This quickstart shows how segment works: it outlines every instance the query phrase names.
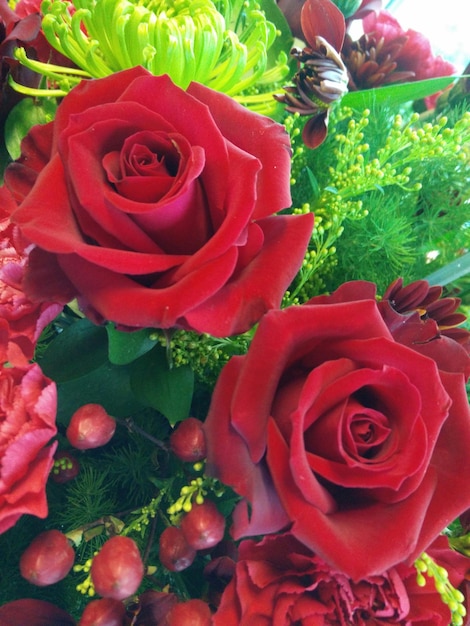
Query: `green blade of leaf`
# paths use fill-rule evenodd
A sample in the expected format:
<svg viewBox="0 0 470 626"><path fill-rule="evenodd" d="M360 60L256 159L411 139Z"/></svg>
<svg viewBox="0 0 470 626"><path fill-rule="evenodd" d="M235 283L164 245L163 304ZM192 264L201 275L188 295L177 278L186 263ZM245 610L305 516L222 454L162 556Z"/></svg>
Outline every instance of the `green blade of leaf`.
<svg viewBox="0 0 470 626"><path fill-rule="evenodd" d="M107 324L106 329L108 334L109 346L109 358L110 362L118 365L122 365L130 363L143 355L149 351L154 347L157 340L154 336L152 329L144 329L131 332L125 332L117 330L112 324Z"/></svg>
<svg viewBox="0 0 470 626"><path fill-rule="evenodd" d="M136 396L140 402L157 410L167 418L171 425L173 425L189 416L194 388L194 373L189 366L183 366L170 368L167 361L166 353L163 347L157 345L153 350L141 357L132 364L131 386Z"/></svg>
<svg viewBox="0 0 470 626"><path fill-rule="evenodd" d="M373 89L349 92L342 97L341 105L361 110L379 104L386 104L392 107L401 105L411 101L419 100L445 89L459 78L458 76L448 76L444 77L434 78L419 81L390 85Z"/></svg>
<svg viewBox="0 0 470 626"><path fill-rule="evenodd" d="M134 395L130 385L131 366L119 366L106 362L96 369L82 376L57 385L58 395L58 406L57 421L67 426L74 411L84 404L91 403L101 404L109 414L115 417L125 418L143 409L143 406Z"/></svg>
<svg viewBox="0 0 470 626"><path fill-rule="evenodd" d="M56 337L47 348L40 362L41 367L45 374L58 383L76 379L96 369L107 362L108 347L107 334L105 328L94 325L87 318L75 322Z"/></svg>

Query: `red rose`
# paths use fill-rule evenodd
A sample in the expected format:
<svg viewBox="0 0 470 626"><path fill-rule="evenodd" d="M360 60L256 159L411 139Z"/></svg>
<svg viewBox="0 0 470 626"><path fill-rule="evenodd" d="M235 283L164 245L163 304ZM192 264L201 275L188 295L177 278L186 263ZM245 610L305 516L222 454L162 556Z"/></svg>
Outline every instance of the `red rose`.
<svg viewBox="0 0 470 626"><path fill-rule="evenodd" d="M414 624L432 626L448 626L451 616L449 608L442 600L431 580L422 588L416 584L417 571L414 567L401 564L379 575L354 582L342 573L335 570L290 535L267 536L258 544L250 540L242 542L240 546L240 559L236 566L235 574L222 596L221 603L213 618L213 626L242 626L275 624L279 626L292 626L296 624L310 624L314 626L341 626L347 624L362 626L374 624L410 626ZM465 573L464 566L469 562L461 554L451 557L458 562L458 571L451 571L451 580L454 585L460 584ZM451 552L447 546L446 555Z"/></svg>
<svg viewBox="0 0 470 626"><path fill-rule="evenodd" d="M54 122L33 130L24 146L22 159L9 167L4 180L20 206L13 216L27 238L38 246L31 254L26 286L36 299L59 298L64 302L77 295L84 310L94 321L111 320L124 328L153 327L181 327L220 336L246 331L268 310L279 305L284 292L300 266L312 230L313 216L272 215L290 205L290 151L288 137L282 126L237 104L233 99L193 82L186 92L175 86L167 76L153 76L141 68L133 68L102 79L83 82L61 102Z"/></svg>
<svg viewBox="0 0 470 626"><path fill-rule="evenodd" d="M234 511L234 538L276 531L290 524L293 535L335 568L357 580L381 572L405 560L416 558L444 527L470 506L468 476L470 469L470 414L465 388L465 368L446 372L434 359L396 341L384 321L375 299L375 287L370 283L348 283L330 297L315 298L305 305L269 312L262 319L246 356L233 357L222 371L215 388L205 428L208 452L208 471L245 498ZM246 500L251 506L250 520Z"/></svg>
<svg viewBox="0 0 470 626"><path fill-rule="evenodd" d="M22 514L27 513L43 518L47 516L47 507L45 486L53 461L53 456L57 444L45 447L57 431L55 423L56 409L56 385L45 377L38 365L34 364L24 369L3 367L0 371L0 534L13 526Z"/></svg>

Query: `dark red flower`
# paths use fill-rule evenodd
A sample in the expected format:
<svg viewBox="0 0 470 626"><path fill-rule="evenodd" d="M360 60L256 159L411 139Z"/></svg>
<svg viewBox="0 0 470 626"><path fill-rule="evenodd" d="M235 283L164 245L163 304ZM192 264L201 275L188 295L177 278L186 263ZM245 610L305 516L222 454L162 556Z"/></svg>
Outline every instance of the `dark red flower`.
<svg viewBox="0 0 470 626"><path fill-rule="evenodd" d="M329 0L306 0L301 11L301 25L304 38L308 45L302 49L294 48L290 53L297 60L299 69L293 78L293 84L284 88L284 94L274 96L278 101L286 105L286 111L311 116L303 128L302 139L309 148L314 148L321 144L326 138L330 105L342 97L347 90L347 72L339 53L342 47L345 31L345 20L340 10Z"/></svg>
<svg viewBox="0 0 470 626"><path fill-rule="evenodd" d="M20 47L24 48L29 58L43 62L60 60L62 64L71 64L64 57L53 50L43 35L41 28L41 16L39 10L39 2L23 0L16 5L13 11L6 0L0 0L0 137L3 136L3 126L9 112L24 96L10 86L8 81L9 75L17 82L29 88L37 88L42 77L24 66L15 58L14 53L15 48Z"/></svg>
<svg viewBox="0 0 470 626"><path fill-rule="evenodd" d="M213 626L242 626L275 624L279 626L294 626L298 624L317 626L371 626L375 624L409 626L413 624L431 626L449 626L451 615L449 608L442 600L431 579L423 588L416 585L416 569L412 566L401 564L380 574L354 582L343 573L331 567L290 535L265 537L261 542L245 541L240 544L240 559L236 565L234 576L223 593L220 606L213 617ZM439 556L438 564L449 569L450 579L456 587L462 582L469 560L451 551L442 536L436 550L432 546L430 553ZM367 552L362 556L367 560Z"/></svg>
<svg viewBox="0 0 470 626"><path fill-rule="evenodd" d="M461 299L456 297L442 297L443 287L439 286L431 286L425 280L415 281L403 288L403 281L400 277L389 286L383 296L382 301L388 301L394 310L405 315L417 312L424 325L429 320L433 320L437 325L439 333L452 339L463 345L470 345L470 332L464 328L456 328L466 321L465 314L456 312L461 303Z"/></svg>
<svg viewBox="0 0 470 626"><path fill-rule="evenodd" d="M178 602L178 598L174 593L168 592L162 592L150 589L140 594L136 601L127 605L127 612L129 620L126 624L132 624L132 626L155 626L161 624L163 620L172 608ZM134 620L131 623L130 619Z"/></svg>
<svg viewBox="0 0 470 626"><path fill-rule="evenodd" d="M466 485L470 462L470 412L464 383L470 372L470 359L463 347L454 341L437 339L421 345L412 318L394 312L392 322L401 321L401 327L390 329L376 301L374 284L359 281L345 284L332 295L315 298L305 305L270 312L263 317L246 355L232 358L222 371L217 382L205 426L208 447L207 470L246 499L234 510L234 538L272 532L290 526L292 534L327 562L356 580L379 573L407 559L413 559L454 519L470 506L470 494Z"/></svg>
<svg viewBox="0 0 470 626"><path fill-rule="evenodd" d="M283 13L288 23L294 38L303 39L304 35L302 30L300 17L302 8L306 0L278 0L277 4ZM356 10L352 14L348 10L347 21L348 24L357 19L362 19L372 11L379 11L382 6L382 0L361 0ZM355 1L349 2L346 0L345 4L349 7L356 3ZM340 2L340 7L344 3Z"/></svg>
<svg viewBox="0 0 470 626"><path fill-rule="evenodd" d="M269 309L277 306L300 265L311 235L313 215L273 215L290 205L290 150L288 136L282 126L237 104L232 98L193 82L186 91L175 86L167 76L153 76L142 68L135 68L96 80L84 81L69 93L60 104L54 123L34 128L23 145L23 157L6 169L5 180L10 194L20 205L13 218L28 239L37 245L30 255L25 290L37 300L56 299L66 302L76 295L85 313L96 321L111 320L123 328L156 327L182 327L221 336L246 331ZM290 252L280 267L279 259L285 249Z"/></svg>
<svg viewBox="0 0 470 626"><path fill-rule="evenodd" d="M76 622L70 615L55 605L46 601L34 599L22 599L6 603L0 607L0 622L2 626L17 626L20 624L26 626L75 626Z"/></svg>
<svg viewBox="0 0 470 626"><path fill-rule="evenodd" d="M455 70L451 63L433 55L430 43L424 35L414 30L409 29L405 31L394 17L385 10L378 13L372 12L367 15L363 21L364 35L354 42L350 35L346 36L342 52L342 56L349 73L349 89L368 89L384 85L409 81L414 81L443 76L452 75Z"/></svg>

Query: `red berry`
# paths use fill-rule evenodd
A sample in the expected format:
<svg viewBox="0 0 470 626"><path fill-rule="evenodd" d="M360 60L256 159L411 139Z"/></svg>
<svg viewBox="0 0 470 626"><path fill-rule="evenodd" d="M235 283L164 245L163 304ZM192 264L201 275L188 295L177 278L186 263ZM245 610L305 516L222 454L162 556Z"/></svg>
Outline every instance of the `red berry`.
<svg viewBox="0 0 470 626"><path fill-rule="evenodd" d="M132 539L124 536L115 536L108 540L93 559L90 573L96 592L103 597L123 600L136 592L143 578L144 568L138 547Z"/></svg>
<svg viewBox="0 0 470 626"><path fill-rule="evenodd" d="M211 626L212 621L211 616L211 612L207 604L201 600L197 599L194 599L176 604L168 613L163 622L162 626Z"/></svg>
<svg viewBox="0 0 470 626"><path fill-rule="evenodd" d="M86 606L77 626L123 626L126 610L122 602L109 598L102 598L91 602Z"/></svg>
<svg viewBox="0 0 470 626"><path fill-rule="evenodd" d="M161 533L159 541L159 558L164 567L171 571L178 572L183 570L190 566L194 560L196 555L196 550L191 547L186 540L181 529L174 526L169 526Z"/></svg>
<svg viewBox="0 0 470 626"><path fill-rule="evenodd" d="M54 463L51 472L51 477L53 481L59 484L63 484L68 482L76 477L80 470L80 466L76 458L66 451L59 451L54 456Z"/></svg>
<svg viewBox="0 0 470 626"><path fill-rule="evenodd" d="M196 550L202 550L210 548L216 545L223 539L225 528L225 519L212 501L208 500L201 504L194 504L189 512L185 515L181 521L181 529L189 545Z"/></svg>
<svg viewBox="0 0 470 626"><path fill-rule="evenodd" d="M38 535L25 550L22 555L19 563L21 575L31 583L40 586L46 586L58 582L67 576L73 565L75 553L66 536L58 530L49 530Z"/></svg>
<svg viewBox="0 0 470 626"><path fill-rule="evenodd" d="M71 445L78 449L82 450L100 447L108 443L114 434L116 427L116 423L113 417L112 418L100 404L86 404L79 408L72 416L70 422L66 431L66 435Z"/></svg>
<svg viewBox="0 0 470 626"><path fill-rule="evenodd" d="M174 454L183 461L194 463L206 457L206 442L202 422L196 418L190 417L179 424L178 428L170 435L170 447Z"/></svg>

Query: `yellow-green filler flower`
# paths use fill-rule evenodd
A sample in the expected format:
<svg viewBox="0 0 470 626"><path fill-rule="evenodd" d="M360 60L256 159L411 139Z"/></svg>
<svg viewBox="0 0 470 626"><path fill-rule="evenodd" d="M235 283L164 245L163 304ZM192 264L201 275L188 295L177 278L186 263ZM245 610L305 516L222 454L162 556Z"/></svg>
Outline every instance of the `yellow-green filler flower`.
<svg viewBox="0 0 470 626"><path fill-rule="evenodd" d="M74 0L73 3L61 0L44 0L41 6L43 17L42 28L49 43L91 77L103 77L124 69L140 65L156 75L168 74L175 83L185 89L193 80L232 96L245 103L258 103L271 112L276 106L271 94L275 85L284 79L288 71L286 54L281 52L272 68L268 67L268 51L276 39L276 27L266 17L256 0L173 0ZM58 68L51 66L47 70L30 61L20 51L19 58L51 79ZM59 76L58 84L63 89L63 83Z"/></svg>

